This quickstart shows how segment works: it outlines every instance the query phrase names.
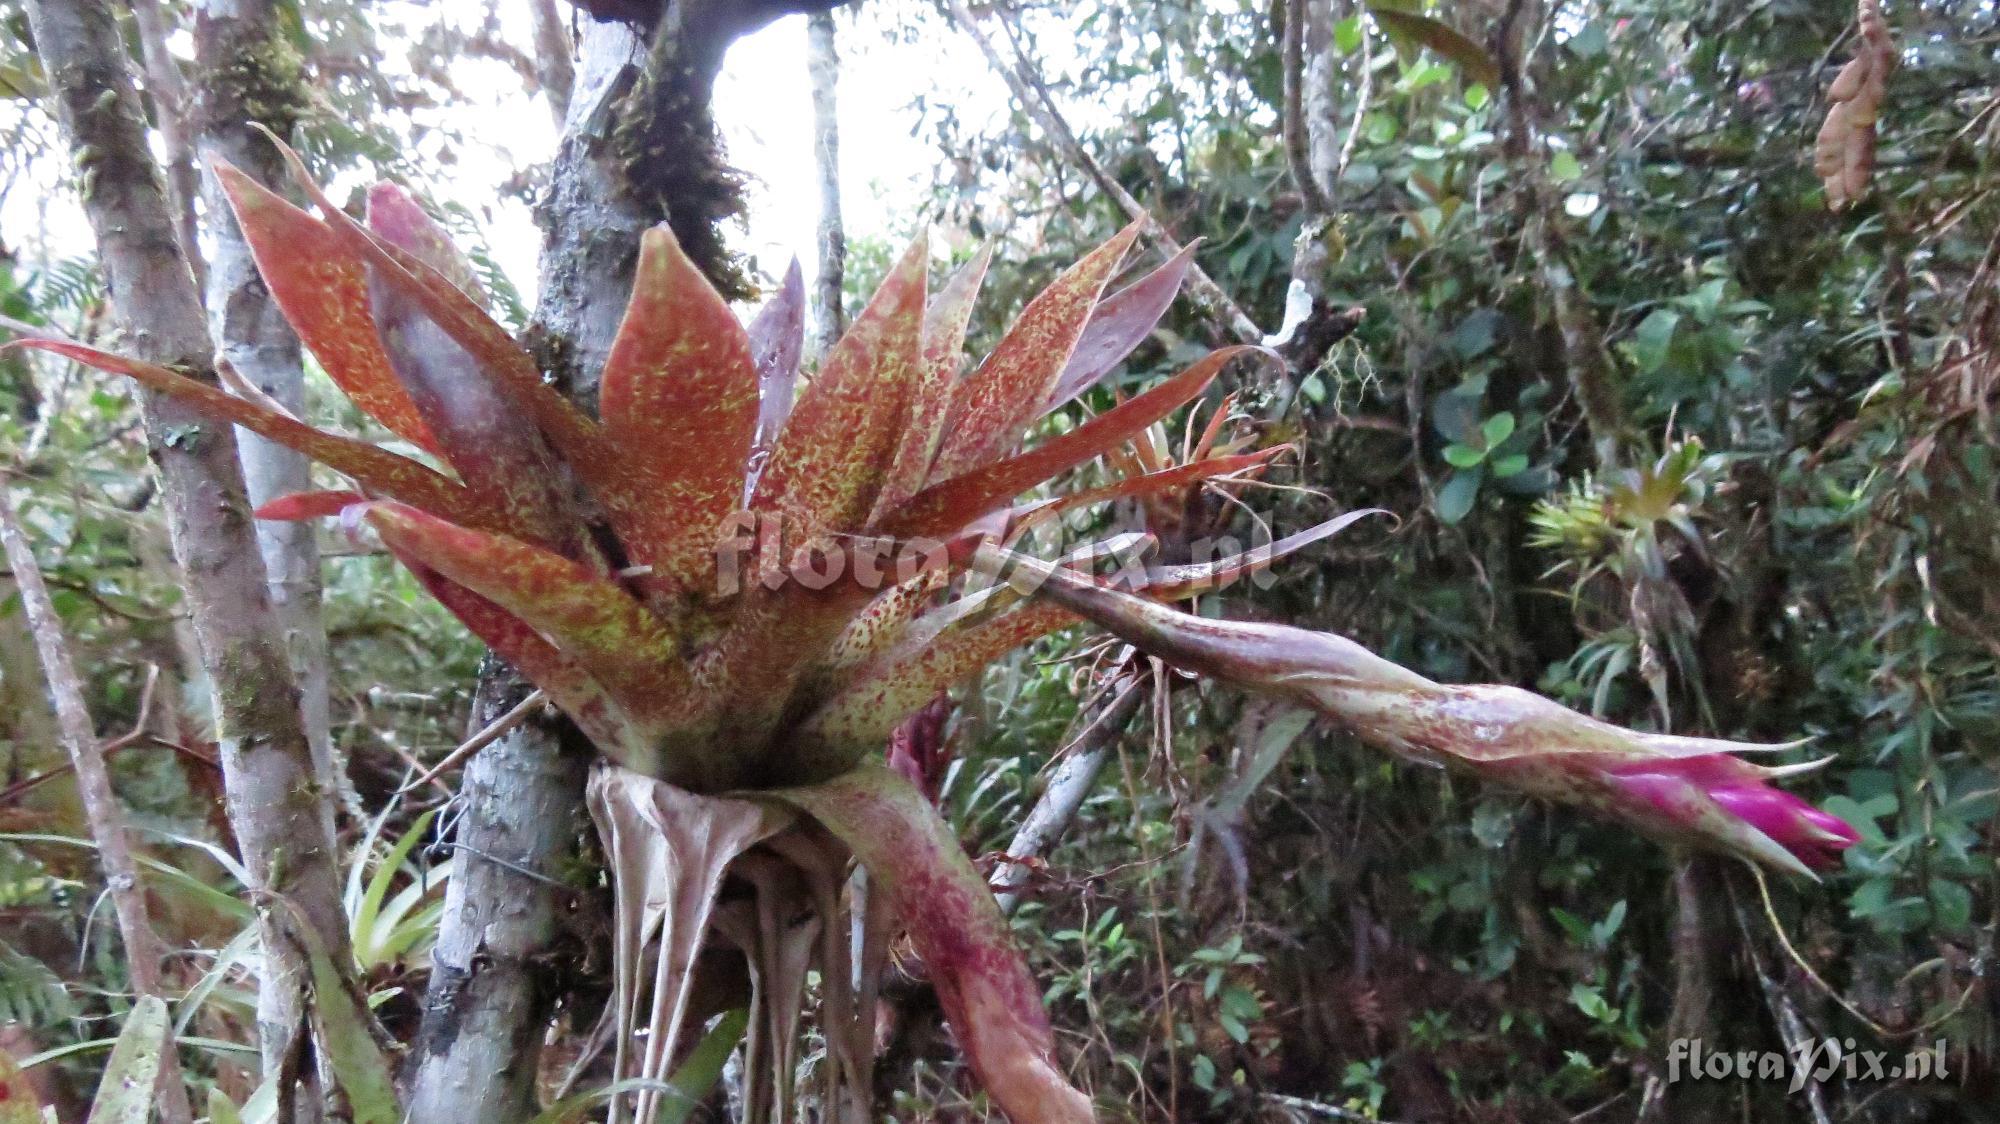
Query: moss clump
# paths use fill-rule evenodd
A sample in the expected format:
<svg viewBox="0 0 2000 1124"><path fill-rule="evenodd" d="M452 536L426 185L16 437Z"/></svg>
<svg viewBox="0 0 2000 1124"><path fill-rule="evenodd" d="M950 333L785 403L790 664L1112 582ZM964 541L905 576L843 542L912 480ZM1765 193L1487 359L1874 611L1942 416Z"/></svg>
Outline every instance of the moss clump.
<svg viewBox="0 0 2000 1124"><path fill-rule="evenodd" d="M236 125L246 121L261 123L281 136L288 135L309 107L301 55L283 35L244 21L214 19L202 32L210 38L202 53L215 61L203 86L198 111L208 125Z"/></svg>

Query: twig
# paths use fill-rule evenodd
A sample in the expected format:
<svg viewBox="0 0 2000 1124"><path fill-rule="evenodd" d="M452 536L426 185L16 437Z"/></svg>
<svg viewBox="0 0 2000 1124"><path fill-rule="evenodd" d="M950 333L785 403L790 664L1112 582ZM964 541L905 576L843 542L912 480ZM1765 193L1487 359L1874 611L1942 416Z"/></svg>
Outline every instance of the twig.
<svg viewBox="0 0 2000 1124"><path fill-rule="evenodd" d="M1011 861L997 869L993 881L1002 910L1010 913L1017 906L1030 873L1026 861L1036 857L1061 837L1095 782L1113 746L1146 693L1142 679L1126 678L1086 728L1077 735L1045 790L1014 835L1006 851Z"/></svg>
<svg viewBox="0 0 2000 1124"><path fill-rule="evenodd" d="M444 773L452 769L524 722L538 709L550 700L545 690L536 689L511 709L474 734L448 754L443 760L420 776L399 788L394 795L402 796L425 784L433 783Z"/></svg>
<svg viewBox="0 0 2000 1124"><path fill-rule="evenodd" d="M1009 36L1016 62L1010 67L962 0L949 0L948 7L955 23L970 37L1024 108L1073 162L1083 169L1134 221L1141 221L1164 252L1177 255L1183 247L1152 214L1088 152L1056 108L1044 82L1009 28ZM1196 264L1189 269L1188 283L1194 297L1228 334L1245 343L1256 344L1264 340L1264 334L1235 301Z"/></svg>
<svg viewBox="0 0 2000 1124"><path fill-rule="evenodd" d="M1776 913L1768 888L1768 883L1761 869L1753 865L1750 869L1757 885L1765 916L1784 951L1808 979L1839 1006L1881 1038L1892 1039L1898 1036L1862 1012L1831 986L1797 950Z"/></svg>
<svg viewBox="0 0 2000 1124"><path fill-rule="evenodd" d="M12 332L20 337L58 342L74 342L69 336L54 328L36 325L8 316L0 315L0 328Z"/></svg>
<svg viewBox="0 0 2000 1124"><path fill-rule="evenodd" d="M1302 1112L1335 1120L1362 1122L1366 1124L1390 1124L1373 1116L1325 1103L1288 1095L1268 1092L1263 1094L1264 1098L1273 1103Z"/></svg>
<svg viewBox="0 0 2000 1124"><path fill-rule="evenodd" d="M1808 1056L1806 1044L1810 1042L1810 1034L1792 1001L1766 967L1756 948L1748 918L1732 887L1730 895L1739 926L1745 937L1751 965L1777 1024L1780 1036L1788 1051L1802 1065ZM1815 1124L1832 1124L1825 1106L1822 1088L1817 1080L1807 1080L1804 1091ZM1789 952L1792 946L1772 916L1773 927ZM1770 902L1766 893L1765 904L1768 912ZM1759 886L1762 891L1763 881L1760 875Z"/></svg>
<svg viewBox="0 0 2000 1124"><path fill-rule="evenodd" d="M199 182L189 128L191 101L177 64L165 45L169 32L168 21L157 0L130 0L140 43L147 88L154 101L167 161L167 182L173 207L176 238L199 289L206 287L206 270L199 246L196 210Z"/></svg>

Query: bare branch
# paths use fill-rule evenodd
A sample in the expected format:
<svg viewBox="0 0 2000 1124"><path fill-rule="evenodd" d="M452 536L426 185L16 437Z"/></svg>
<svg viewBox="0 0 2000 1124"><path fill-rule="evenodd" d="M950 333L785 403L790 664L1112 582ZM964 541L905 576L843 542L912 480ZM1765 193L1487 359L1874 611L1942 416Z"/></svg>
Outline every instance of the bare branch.
<svg viewBox="0 0 2000 1124"><path fill-rule="evenodd" d="M129 0L139 35L148 89L154 101L159 128L167 158L167 183L174 207L176 236L182 252L199 284L205 283L205 266L199 251L198 231L195 201L199 192L199 180L189 136L189 96L177 64L166 46L170 19L155 0Z"/></svg>
<svg viewBox="0 0 2000 1124"><path fill-rule="evenodd" d="M1283 77L1283 139L1290 174L1301 194L1308 212L1317 215L1331 214L1332 205L1312 166L1310 135L1304 109L1303 87L1305 78L1304 47L1308 17L1308 0L1287 0L1282 9L1281 54Z"/></svg>
<svg viewBox="0 0 2000 1124"><path fill-rule="evenodd" d="M550 103L556 121L559 126L566 116L574 84L573 43L554 0L532 0L530 7L534 22L535 58L539 82Z"/></svg>
<svg viewBox="0 0 2000 1124"><path fill-rule="evenodd" d="M332 841L328 836L279 625L268 604L263 564L256 547L233 432L184 404L148 393L142 411L203 667L210 680L230 818L253 886L295 903L337 965L349 964L348 933ZM174 237L175 220L147 142L144 119L112 8L92 0L29 0L27 11L56 112L78 166L86 169L83 202L108 279L113 314L135 357L213 380L213 350L194 276ZM261 913L260 1035L269 1072L279 1072L285 1047L304 1009L303 982L310 976L286 913Z"/></svg>
<svg viewBox="0 0 2000 1124"><path fill-rule="evenodd" d="M1110 696L1091 721L1071 743L1043 793L1015 833L1007 849L1008 861L996 871L993 881L1002 910L1011 913L1019 901L1030 872L1027 863L1058 841L1081 807L1118 740L1148 692L1145 679L1133 675L1112 686Z"/></svg>
<svg viewBox="0 0 2000 1124"><path fill-rule="evenodd" d="M846 250L839 182L839 146L836 89L839 67L834 19L830 11L809 17L808 60L814 117L814 154L820 201L818 232L819 269L816 283L819 320L819 352L827 355L846 329L846 319L842 301Z"/></svg>
<svg viewBox="0 0 2000 1124"><path fill-rule="evenodd" d="M1168 255L1180 253L1182 246L1151 213L1088 152L1060 114L1037 71L1017 41L1010 41L1016 61L1009 66L962 0L949 0L948 7L955 22L976 44L989 63L1006 82L1023 108L1040 124L1051 140L1135 221L1145 221L1147 231ZM1264 340L1264 333L1220 286L1197 265L1191 268L1187 279L1193 296L1223 331L1241 342L1255 344Z"/></svg>

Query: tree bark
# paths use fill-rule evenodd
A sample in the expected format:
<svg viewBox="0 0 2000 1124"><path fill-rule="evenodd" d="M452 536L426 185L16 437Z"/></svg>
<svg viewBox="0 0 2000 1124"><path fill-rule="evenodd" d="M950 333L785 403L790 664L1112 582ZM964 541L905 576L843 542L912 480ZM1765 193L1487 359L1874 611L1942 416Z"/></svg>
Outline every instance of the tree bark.
<svg viewBox="0 0 2000 1124"><path fill-rule="evenodd" d="M1011 914L1020 901L1031 873L1027 863L1054 846L1074 819L1142 701L1150 697L1150 688L1136 677L1110 689L1114 692L1096 711L1052 775L1048 785L1013 836L1006 851L1009 861L998 867L992 880L1002 911Z"/></svg>
<svg viewBox="0 0 2000 1124"><path fill-rule="evenodd" d="M808 64L814 120L814 156L819 195L817 300L819 317L818 346L821 356L827 355L847 328L843 299L846 252L839 179L839 137L836 93L839 65L834 18L830 11L811 15L808 26Z"/></svg>
<svg viewBox="0 0 2000 1124"><path fill-rule="evenodd" d="M90 829L98 854L126 953L130 979L137 994L167 999L159 972L165 949L151 925L145 894L126 834L124 815L113 789L106 764L56 610L31 547L4 486L0 484L0 540L19 589L22 612L33 635ZM172 1049L164 1050L158 1084L162 1124L187 1124L193 1117Z"/></svg>
<svg viewBox="0 0 2000 1124"><path fill-rule="evenodd" d="M325 833L321 804L280 629L267 601L265 576L251 527L233 432L184 405L149 393L142 402L150 450L161 476L167 519L206 673L210 679L230 818L255 890L287 897L315 930L337 966L349 963L349 943L332 842ZM113 312L132 355L210 379L212 350L193 274L179 249L161 177L147 147L144 122L112 11L92 0L30 0L26 9L60 121L82 176L84 204L108 278ZM305 1013L306 959L288 935L287 910L260 909L263 954L258 1006L260 1039L270 1073L277 1071L278 1053Z"/></svg>
<svg viewBox="0 0 2000 1124"><path fill-rule="evenodd" d="M189 139L190 124L187 88L175 61L166 46L169 23L157 0L130 0L139 38L147 88L153 100L156 118L167 160L166 174L177 239L199 286L204 280L205 267L200 252L195 201L200 191L192 144Z"/></svg>
<svg viewBox="0 0 2000 1124"><path fill-rule="evenodd" d="M200 0L194 9L198 83L195 102L196 142L204 162L224 160L269 186L282 190L286 171L276 149L250 125L257 122L286 137L306 103L298 57L277 24L272 0ZM221 361L297 416L305 413L305 385L301 346L265 286L214 175L204 173L202 186L214 242L206 285L210 324ZM314 777L324 792L338 796L352 816L362 811L331 741L330 655L321 606L320 562L314 522L258 521L255 529L272 605L283 633L300 694L301 718L312 754ZM247 432L239 435L240 454L249 502L254 507L282 495L311 489L308 460L290 449ZM333 800L322 801L326 832L333 837Z"/></svg>

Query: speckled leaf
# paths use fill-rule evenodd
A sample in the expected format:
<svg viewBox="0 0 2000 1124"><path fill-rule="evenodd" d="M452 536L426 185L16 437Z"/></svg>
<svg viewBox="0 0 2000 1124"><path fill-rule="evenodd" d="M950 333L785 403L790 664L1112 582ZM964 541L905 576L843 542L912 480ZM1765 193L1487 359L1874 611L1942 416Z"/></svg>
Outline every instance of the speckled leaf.
<svg viewBox="0 0 2000 1124"><path fill-rule="evenodd" d="M1348 638L1284 625L1208 619L1177 611L1162 603L1113 589L1089 577L987 546L975 556L975 568L1032 585L1039 597L1064 606L1122 639L1184 669L1316 709L1339 722L1364 742L1420 762L1446 765L1541 799L1586 808L1662 841L1707 848L1810 877L1809 864L1829 865L1859 838L1847 824L1763 782L1818 764L1766 767L1736 759L1735 753L1786 748L1627 731L1513 686L1439 684L1374 654Z"/></svg>
<svg viewBox="0 0 2000 1124"><path fill-rule="evenodd" d="M488 599L455 582L415 558L392 550L430 595L460 620L470 632L547 694L569 716L600 751L612 759L631 766L650 766L651 741L581 666L546 641L526 623Z"/></svg>
<svg viewBox="0 0 2000 1124"><path fill-rule="evenodd" d="M1045 406L1045 412L1067 404L1113 369L1147 338L1172 303L1193 262L1196 244L1190 244L1161 266L1117 292L1103 299L1092 313Z"/></svg>
<svg viewBox="0 0 2000 1124"><path fill-rule="evenodd" d="M858 530L884 484L898 448L920 372L920 334L924 301L927 240L921 234L894 266L866 308L842 338L798 400L757 486L753 509L777 511L785 517L789 541L798 546L822 532Z"/></svg>
<svg viewBox="0 0 2000 1124"><path fill-rule="evenodd" d="M909 419L885 486L873 514L876 519L920 490L929 480L946 420L946 412L958 381L966 329L992 255L990 242L947 281L926 309L922 338L922 368Z"/></svg>
<svg viewBox="0 0 2000 1124"><path fill-rule="evenodd" d="M435 452L436 444L416 407L394 374L370 314L363 265L326 226L226 162L216 161L214 171L274 300L297 334L340 389L365 412L402 437Z"/></svg>
<svg viewBox="0 0 2000 1124"><path fill-rule="evenodd" d="M484 506L500 514L509 533L579 557L584 551L579 520L570 513L564 478L542 435L475 358L434 322L405 288L386 282L382 268L367 267L369 307L392 367L462 481ZM469 274L443 234L402 190L381 184L370 195L368 222L394 246L407 239L410 254Z"/></svg>
<svg viewBox="0 0 2000 1124"><path fill-rule="evenodd" d="M295 521L336 516L350 506L367 501L361 493L349 490L323 490L282 495L267 502L254 511L257 518L275 521Z"/></svg>
<svg viewBox="0 0 2000 1124"><path fill-rule="evenodd" d="M1248 353L1262 353L1251 347L1235 347L1214 352L1178 375L1065 434L1043 442L1033 450L929 487L881 522L883 533L900 537L947 536L1025 490L1121 444L1201 393L1228 363Z"/></svg>
<svg viewBox="0 0 2000 1124"><path fill-rule="evenodd" d="M871 889L883 891L922 961L955 1036L982 1088L1016 1124L1081 1124L1095 1119L1089 1098L1068 1082L1056 1061L1053 1036L1037 984L1012 940L1008 925L986 883L944 821L916 788L888 769L871 763L820 785L778 791L775 795L814 817L845 843L869 872Z"/></svg>
<svg viewBox="0 0 2000 1124"><path fill-rule="evenodd" d="M464 488L421 463L358 440L323 431L168 369L74 343L24 339L5 346L34 348L53 352L105 371L131 377L149 389L183 399L221 421L235 423L350 476L368 490L468 523L492 526L494 520Z"/></svg>
<svg viewBox="0 0 2000 1124"><path fill-rule="evenodd" d="M1031 301L979 368L956 386L932 479L946 478L987 463L1004 454L1018 438L1023 426L1041 413L1105 287L1142 227L1136 221L1071 267Z"/></svg>
<svg viewBox="0 0 2000 1124"><path fill-rule="evenodd" d="M651 564L657 573L683 586L699 584L712 569L716 532L739 503L759 410L759 379L749 338L726 303L662 224L644 234L632 295L603 373L600 411L606 435L626 459L646 497L633 513L642 521L622 536L636 563Z"/></svg>
<svg viewBox="0 0 2000 1124"><path fill-rule="evenodd" d="M169 1043L169 1014L165 1001L155 996L143 996L136 1001L107 1060L88 1118L88 1124L146 1124L152 1117L163 1054Z"/></svg>
<svg viewBox="0 0 2000 1124"><path fill-rule="evenodd" d="M409 252L383 241L331 202L308 174L299 156L275 137L270 138L286 160L294 178L320 210L327 229L337 236L340 246L374 271L373 279L407 296L439 327L479 362L507 397L521 406L575 469L590 483L614 463L595 424L543 381L534 361L501 326L444 276Z"/></svg>
<svg viewBox="0 0 2000 1124"><path fill-rule="evenodd" d="M942 568L928 571L877 595L864 609L845 625L835 641L825 662L828 670L837 671L854 666L894 644L945 581L946 574Z"/></svg>
<svg viewBox="0 0 2000 1124"><path fill-rule="evenodd" d="M661 621L621 586L575 562L518 540L454 525L407 506L383 503L369 506L366 518L390 547L480 595L527 624L590 675L639 724L669 723L690 705L691 680L676 645Z"/></svg>
<svg viewBox="0 0 2000 1124"><path fill-rule="evenodd" d="M471 260L457 247L446 230L402 187L386 182L373 185L368 191L366 210L368 228L391 245L398 247L434 269L461 291L484 308L491 301L479 283Z"/></svg>
<svg viewBox="0 0 2000 1124"><path fill-rule="evenodd" d="M915 635L855 669L848 683L801 726L800 743L832 748L856 758L880 746L899 723L942 691L965 680L1015 648L1076 622L1075 614L1052 603L1034 603L979 621L967 621L935 637Z"/></svg>

